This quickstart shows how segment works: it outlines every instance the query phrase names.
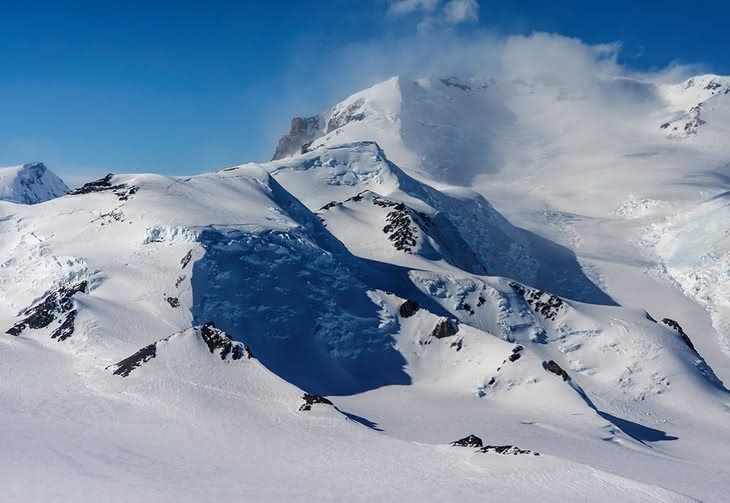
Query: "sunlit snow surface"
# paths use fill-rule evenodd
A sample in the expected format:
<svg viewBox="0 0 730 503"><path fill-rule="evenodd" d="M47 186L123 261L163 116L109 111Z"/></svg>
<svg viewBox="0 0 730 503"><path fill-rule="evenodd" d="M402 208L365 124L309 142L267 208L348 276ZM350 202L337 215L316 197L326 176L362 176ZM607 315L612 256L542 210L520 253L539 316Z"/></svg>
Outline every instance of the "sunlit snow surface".
<svg viewBox="0 0 730 503"><path fill-rule="evenodd" d="M96 189L29 206L0 200L0 324L3 332L24 322L27 308L50 302L65 285L86 285L41 328L23 327L0 337L0 477L3 501L697 501L724 501L729 481L730 395L720 380L730 378L726 342L727 209L722 166L730 157L720 139L728 120L714 77L700 77L691 85L607 84L606 95L629 88L647 108L617 132L605 125L571 130L570 121L593 106L542 84L392 79L353 96L322 116L323 131L307 152L261 165L250 164L200 176L118 175ZM706 124L684 137L659 128L665 122L682 120L698 102L707 102ZM511 445L540 454L505 454L449 445L471 433L493 446ZM304 392L322 395L332 402L302 410ZM67 319L73 320L72 335L61 341L50 336ZM217 327L214 341L203 336L210 321ZM134 360L125 378L117 363ZM661 319L678 320L681 332ZM563 369L568 380L546 369ZM604 136L589 149L583 142ZM419 307L403 310L406 299Z"/></svg>

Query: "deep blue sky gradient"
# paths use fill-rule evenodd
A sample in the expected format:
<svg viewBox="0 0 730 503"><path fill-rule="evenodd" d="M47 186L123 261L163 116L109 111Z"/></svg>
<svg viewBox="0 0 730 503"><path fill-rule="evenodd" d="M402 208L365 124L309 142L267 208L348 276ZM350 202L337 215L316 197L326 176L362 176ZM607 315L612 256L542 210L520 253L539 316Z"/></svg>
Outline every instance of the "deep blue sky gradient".
<svg viewBox="0 0 730 503"><path fill-rule="evenodd" d="M69 179L113 172L152 171L174 174L201 172L270 156L277 137L287 128L290 115L318 112L350 89L334 90L318 83L333 76L324 74L321 63L308 72L308 63L325 60L331 49L415 32L416 19L387 17L387 0L358 1L352 0L225 2L198 2L128 1L122 2L0 1L0 166L40 159ZM703 64L710 72L730 74L729 3L716 1L595 1L481 0L480 26L462 26L460 30L486 30L504 35L546 31L579 38L588 43L622 42L622 62L638 69L663 67L673 61Z"/></svg>

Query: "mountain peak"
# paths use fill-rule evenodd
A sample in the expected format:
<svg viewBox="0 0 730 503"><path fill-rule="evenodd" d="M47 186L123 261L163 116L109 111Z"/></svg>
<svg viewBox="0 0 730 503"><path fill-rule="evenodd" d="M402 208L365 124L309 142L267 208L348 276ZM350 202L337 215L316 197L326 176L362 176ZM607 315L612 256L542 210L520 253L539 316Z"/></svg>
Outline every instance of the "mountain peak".
<svg viewBox="0 0 730 503"><path fill-rule="evenodd" d="M0 201L7 201L20 204L37 204L63 195L69 190L65 183L41 162L32 162L17 166L0 168Z"/></svg>

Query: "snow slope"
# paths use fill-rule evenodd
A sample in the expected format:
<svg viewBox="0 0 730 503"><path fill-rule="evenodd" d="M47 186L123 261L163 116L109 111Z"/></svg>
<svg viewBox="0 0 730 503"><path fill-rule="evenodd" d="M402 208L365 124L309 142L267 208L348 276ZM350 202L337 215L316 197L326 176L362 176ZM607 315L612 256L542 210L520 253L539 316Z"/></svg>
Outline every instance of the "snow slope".
<svg viewBox="0 0 730 503"><path fill-rule="evenodd" d="M722 381L728 368L721 344L724 233L725 191L719 190L717 167L726 150L712 138L724 120L720 115L688 136L669 135L659 126L666 115L725 97L707 85L663 87L661 83L609 83L603 92L649 93L652 108L614 136L601 124L604 141L585 147L582 141L600 133L570 124L591 105L544 84L484 82L446 78L409 82L398 77L358 94L297 129L308 145L287 138L273 162L242 165L199 176L110 175L37 206L0 201L0 461L5 501L294 501L482 501L486 495L510 501L724 501L729 479L730 394ZM544 120L555 108L572 112L563 124ZM708 275L699 288L687 289L699 271Z"/></svg>
<svg viewBox="0 0 730 503"><path fill-rule="evenodd" d="M0 168L0 200L23 204L37 204L63 195L70 189L42 163L29 163L21 166Z"/></svg>

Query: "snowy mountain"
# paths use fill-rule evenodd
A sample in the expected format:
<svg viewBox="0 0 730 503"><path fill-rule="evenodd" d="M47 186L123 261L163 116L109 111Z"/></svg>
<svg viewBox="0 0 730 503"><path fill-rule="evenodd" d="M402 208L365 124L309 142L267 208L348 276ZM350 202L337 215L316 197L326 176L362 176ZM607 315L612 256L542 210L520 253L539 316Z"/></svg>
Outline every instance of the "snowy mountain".
<svg viewBox="0 0 730 503"><path fill-rule="evenodd" d="M42 163L30 163L14 167L0 168L0 201L7 201L22 204L37 204L63 195L69 190L62 180L53 173Z"/></svg>
<svg viewBox="0 0 730 503"><path fill-rule="evenodd" d="M295 120L269 163L241 165L197 176L110 175L37 206L0 201L0 409L3 484L10 501L126 501L132 487L144 501L254 500L259 501L483 500L486 494L506 501L723 501L729 480L730 397L724 284L728 249L725 176L730 151L719 139L729 123L721 77L696 77L692 83L604 82L599 92L618 103L609 108L549 83L394 78L351 96L322 115ZM691 134L669 134L663 122L687 121L700 102L704 124ZM595 126L595 107L606 117Z"/></svg>

